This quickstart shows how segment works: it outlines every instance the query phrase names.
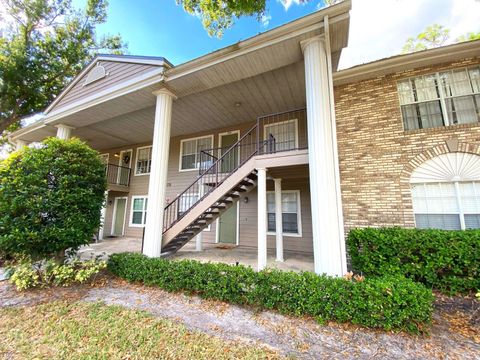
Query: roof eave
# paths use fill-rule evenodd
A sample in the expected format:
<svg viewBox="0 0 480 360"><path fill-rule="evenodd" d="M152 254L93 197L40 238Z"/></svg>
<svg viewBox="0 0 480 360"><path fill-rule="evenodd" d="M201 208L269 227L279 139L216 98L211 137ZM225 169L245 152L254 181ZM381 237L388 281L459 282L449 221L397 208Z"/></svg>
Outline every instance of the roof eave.
<svg viewBox="0 0 480 360"><path fill-rule="evenodd" d="M382 59L335 72L333 76L334 85L341 85L358 81L365 80L379 76L390 74L424 66L438 64L462 59L470 57L478 57L480 54L480 40L465 42L408 54L397 55L389 58Z"/></svg>

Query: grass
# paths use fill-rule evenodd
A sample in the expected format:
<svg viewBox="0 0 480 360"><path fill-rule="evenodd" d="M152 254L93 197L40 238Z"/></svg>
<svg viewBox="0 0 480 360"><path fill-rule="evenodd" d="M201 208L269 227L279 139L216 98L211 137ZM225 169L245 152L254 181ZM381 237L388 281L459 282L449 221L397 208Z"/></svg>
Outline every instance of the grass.
<svg viewBox="0 0 480 360"><path fill-rule="evenodd" d="M108 306L102 303L91 303L77 302L71 303L57 302L21 308L0 308L0 358L19 359L160 359L271 359L280 357L275 353L260 347L230 342L201 333L188 330L183 326L170 321L156 318L142 311L131 310L118 306Z"/></svg>

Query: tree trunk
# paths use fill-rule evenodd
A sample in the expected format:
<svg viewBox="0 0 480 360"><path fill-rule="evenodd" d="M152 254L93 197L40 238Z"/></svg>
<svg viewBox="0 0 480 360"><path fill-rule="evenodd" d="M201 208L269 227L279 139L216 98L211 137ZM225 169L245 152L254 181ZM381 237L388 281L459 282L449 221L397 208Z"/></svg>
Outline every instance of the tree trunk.
<svg viewBox="0 0 480 360"><path fill-rule="evenodd" d="M61 265L64 264L65 258L65 249L64 249L55 253L54 260L57 264Z"/></svg>

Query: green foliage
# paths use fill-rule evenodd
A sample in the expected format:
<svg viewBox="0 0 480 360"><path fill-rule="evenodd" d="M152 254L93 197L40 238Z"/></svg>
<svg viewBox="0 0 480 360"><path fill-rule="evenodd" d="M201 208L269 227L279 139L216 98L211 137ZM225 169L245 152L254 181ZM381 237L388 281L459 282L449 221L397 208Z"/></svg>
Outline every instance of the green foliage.
<svg viewBox="0 0 480 360"><path fill-rule="evenodd" d="M149 258L139 254L123 253L112 255L108 262L108 269L114 274L131 282L140 282L146 285L159 287L167 291L192 293L207 298L270 309L276 309L285 314L311 316L322 322L330 320L341 322L349 322L364 326L389 330L403 330L414 333L427 331L426 327L431 321L433 297L432 293L422 285L400 276L389 276L365 279L361 277L335 278L313 274L308 272L300 273L266 270L258 273L251 269L243 266L232 266L224 264L202 263L190 260L174 261L158 258Z"/></svg>
<svg viewBox="0 0 480 360"><path fill-rule="evenodd" d="M402 49L402 53L409 53L428 49L442 46L449 38L450 34L450 30L441 25L437 24L433 24L426 27L426 29L415 37L408 38L406 43Z"/></svg>
<svg viewBox="0 0 480 360"><path fill-rule="evenodd" d="M410 53L438 47L445 45L450 38L450 30L446 28L442 25L437 24L433 24L426 27L426 29L415 37L409 37L406 42L402 49L402 53ZM480 38L480 33L469 32L456 38L454 42L456 43L468 41L479 40Z"/></svg>
<svg viewBox="0 0 480 360"><path fill-rule="evenodd" d="M267 13L266 4L266 0L215 0L176 0L178 5L183 6L184 10L189 13L201 17L203 26L211 36L215 36L221 38L225 30L229 28L234 24L234 20L243 16L256 16L259 21ZM336 4L343 0L321 0L319 2L326 6ZM279 0L284 4L287 0ZM311 0L301 0L301 2L307 2Z"/></svg>
<svg viewBox="0 0 480 360"><path fill-rule="evenodd" d="M43 110L65 86L92 58L94 53L103 52L120 53L125 47L119 36L98 37L96 31L97 26L105 22L108 3L106 0L88 0L83 11L74 8L70 0L1 0L4 10L3 33L0 37L0 135L6 130L12 131L19 127L19 122L21 118Z"/></svg>
<svg viewBox="0 0 480 360"><path fill-rule="evenodd" d="M474 33L476 32L469 32L465 34L460 36L456 39L456 42L462 42L469 41L480 40L480 32Z"/></svg>
<svg viewBox="0 0 480 360"><path fill-rule="evenodd" d="M0 253L7 255L24 254L36 258L55 256L69 248L74 250L81 246L90 242L95 231L100 225L100 213L104 199L106 183L104 166L97 153L77 138L66 141L54 138L44 140L40 148L26 148L13 154L8 158L0 163Z"/></svg>
<svg viewBox="0 0 480 360"><path fill-rule="evenodd" d="M380 276L386 274L400 274L431 287L435 288L446 294L465 293L476 290L480 288L480 230L452 231L429 229L425 230L417 229L393 228L365 228L351 230L347 240L353 268L356 271L360 271L368 276Z"/></svg>
<svg viewBox="0 0 480 360"><path fill-rule="evenodd" d="M78 260L65 264L58 264L52 260L46 260L39 263L35 263L30 260L24 260L17 265L9 268L9 272L12 274L9 280L20 291L36 287L44 287L53 285L58 286L68 286L74 283L85 283L101 271L106 268L106 262L94 259L83 262Z"/></svg>

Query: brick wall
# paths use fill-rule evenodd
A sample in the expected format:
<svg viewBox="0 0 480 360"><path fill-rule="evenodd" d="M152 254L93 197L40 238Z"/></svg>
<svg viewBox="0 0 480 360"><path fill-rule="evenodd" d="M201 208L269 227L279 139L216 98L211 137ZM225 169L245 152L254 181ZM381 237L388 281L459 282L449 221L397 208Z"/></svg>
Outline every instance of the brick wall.
<svg viewBox="0 0 480 360"><path fill-rule="evenodd" d="M437 155L449 152L462 151L480 154L480 124L467 124L431 129L404 131L396 85L398 79L450 69L480 64L480 57L437 66L420 68L335 87L335 103L343 205L346 230L354 227L373 226L414 226L409 180L411 172L421 163Z"/></svg>

